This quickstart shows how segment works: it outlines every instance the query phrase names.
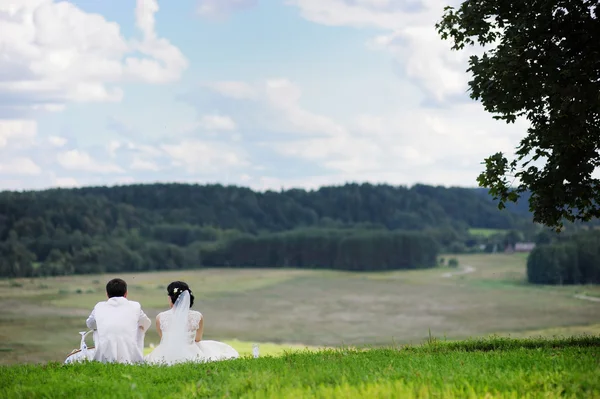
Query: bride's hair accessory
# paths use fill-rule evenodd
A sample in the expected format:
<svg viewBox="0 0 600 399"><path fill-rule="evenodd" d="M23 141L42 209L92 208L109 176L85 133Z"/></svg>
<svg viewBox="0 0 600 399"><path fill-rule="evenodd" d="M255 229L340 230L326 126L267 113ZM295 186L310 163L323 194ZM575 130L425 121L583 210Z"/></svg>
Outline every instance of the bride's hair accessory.
<svg viewBox="0 0 600 399"><path fill-rule="evenodd" d="M180 281L174 281L168 285L167 290L168 295L171 299L171 300L174 305L181 294L187 291L190 296L190 306L193 305L194 299L192 292L186 282Z"/></svg>

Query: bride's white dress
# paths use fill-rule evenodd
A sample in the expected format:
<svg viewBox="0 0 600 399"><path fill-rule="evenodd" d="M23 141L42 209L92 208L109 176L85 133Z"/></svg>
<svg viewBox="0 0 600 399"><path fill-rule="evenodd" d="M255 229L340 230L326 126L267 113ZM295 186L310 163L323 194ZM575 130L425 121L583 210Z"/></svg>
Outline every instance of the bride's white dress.
<svg viewBox="0 0 600 399"><path fill-rule="evenodd" d="M176 302L175 306L171 309L161 313L157 316L162 334L161 342L150 354L145 357L145 362L153 364L172 364L184 362L200 362L215 361L239 358L239 353L232 347L222 342L210 340L203 340L195 342L196 331L198 330L202 316L201 312L189 310L189 298L185 298L188 292L184 292Z"/></svg>

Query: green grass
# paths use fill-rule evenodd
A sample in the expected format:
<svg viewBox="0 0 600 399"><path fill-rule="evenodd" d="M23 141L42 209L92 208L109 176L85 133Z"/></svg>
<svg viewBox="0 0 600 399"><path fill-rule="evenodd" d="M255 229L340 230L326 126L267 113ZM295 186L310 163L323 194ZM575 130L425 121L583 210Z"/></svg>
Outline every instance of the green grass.
<svg viewBox="0 0 600 399"><path fill-rule="evenodd" d="M546 337L569 336L587 335L600 336L600 324L590 324L592 325L572 326L556 327L537 330L524 331L520 331L516 333L506 334L501 335L517 338L532 337Z"/></svg>
<svg viewBox="0 0 600 399"><path fill-rule="evenodd" d="M387 345L394 342L420 344L431 329L432 334L454 340L496 334L526 337L527 334L555 335L556 332L594 333L600 319L600 303L575 299L574 294L600 295L600 286L533 286L526 283L524 254L459 255L460 270L444 268L366 274L323 270L272 269L208 269L208 270L131 273L118 276L129 282L129 298L140 301L150 318L167 308L166 286L171 280L182 279L190 284L196 296L194 307L205 315L205 338L233 342L233 346L247 352L252 342L261 343L261 354L271 345L276 354L287 348ZM0 364L62 361L71 350L80 346L78 331L85 330L85 319L96 302L105 299L104 283L115 275L69 276L43 279L0 280ZM467 266L475 267L474 273L445 278L443 273L459 271ZM158 344L159 338L153 326L146 337L146 345Z"/></svg>
<svg viewBox="0 0 600 399"><path fill-rule="evenodd" d="M506 233L507 230L499 229L495 229L475 228L472 228L468 229L469 234L476 236L489 237L496 234L502 234Z"/></svg>
<svg viewBox="0 0 600 399"><path fill-rule="evenodd" d="M315 351L319 349L318 347L294 344L259 343L259 351L261 356L279 356L287 352L304 351ZM237 350L240 356L248 356L252 355L253 342L248 342L237 340L225 340L221 341L230 345ZM153 349L147 346L144 351L145 355L149 354Z"/></svg>
<svg viewBox="0 0 600 399"><path fill-rule="evenodd" d="M424 346L384 348L368 350L344 349L289 353L279 357L246 358L230 361L196 365L187 364L169 367L110 365L94 363L68 366L57 364L0 366L0 398L46 398L51 397L88 398L368 398L600 398L600 336L546 340L539 339L519 340L497 338L450 343L433 340Z"/></svg>

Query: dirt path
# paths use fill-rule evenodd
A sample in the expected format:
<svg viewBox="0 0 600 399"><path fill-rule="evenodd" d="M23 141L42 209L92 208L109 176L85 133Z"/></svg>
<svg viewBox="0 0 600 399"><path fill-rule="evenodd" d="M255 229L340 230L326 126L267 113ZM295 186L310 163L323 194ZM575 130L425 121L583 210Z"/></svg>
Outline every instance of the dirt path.
<svg viewBox="0 0 600 399"><path fill-rule="evenodd" d="M474 267L470 266L465 266L462 270L454 272L447 272L441 275L445 278L450 278L455 276L468 274L473 272L477 270ZM575 294L574 298L588 301L600 303L600 297L589 296L584 294Z"/></svg>
<svg viewBox="0 0 600 399"><path fill-rule="evenodd" d="M455 272L449 272L442 274L442 277L446 278L450 278L454 276L468 274L473 272L477 270L474 267L470 266L465 266L463 269L463 270Z"/></svg>
<svg viewBox="0 0 600 399"><path fill-rule="evenodd" d="M573 296L578 299L590 301L595 302L600 302L600 297L596 297L588 296L584 294L577 294Z"/></svg>

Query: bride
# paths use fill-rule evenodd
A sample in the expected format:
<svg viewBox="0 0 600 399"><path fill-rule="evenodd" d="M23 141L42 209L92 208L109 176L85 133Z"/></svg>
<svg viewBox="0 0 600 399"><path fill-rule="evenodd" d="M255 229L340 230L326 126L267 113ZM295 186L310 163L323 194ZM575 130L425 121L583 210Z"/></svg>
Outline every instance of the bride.
<svg viewBox="0 0 600 399"><path fill-rule="evenodd" d="M238 358L239 354L234 348L222 342L207 340L202 340L204 321L202 313L190 309L194 301L194 296L186 283L181 281L174 281L167 288L170 310L159 313L156 318L156 327L162 342L145 358L147 363L156 364L172 364L184 362L204 362Z"/></svg>

